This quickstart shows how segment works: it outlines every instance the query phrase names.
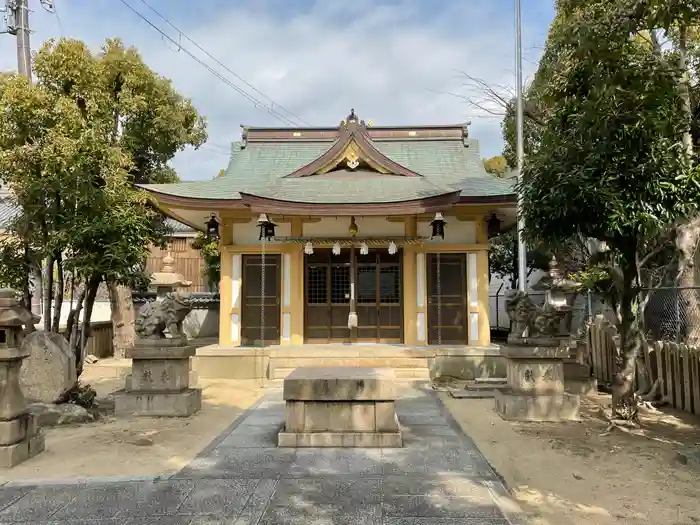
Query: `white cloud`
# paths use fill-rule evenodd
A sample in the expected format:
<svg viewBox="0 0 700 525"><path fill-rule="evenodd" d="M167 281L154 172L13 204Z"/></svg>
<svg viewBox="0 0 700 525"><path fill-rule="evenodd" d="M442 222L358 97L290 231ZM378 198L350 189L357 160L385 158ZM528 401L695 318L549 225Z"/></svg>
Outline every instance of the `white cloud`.
<svg viewBox="0 0 700 525"><path fill-rule="evenodd" d="M185 13L186 2L153 0L153 5L205 49L277 103L314 125L335 125L354 107L361 118L372 120L374 124L416 124L473 122L470 134L481 141L482 156L498 154L501 149L500 120L481 118L484 114L457 98L435 92L465 92L458 70L487 80L493 84L513 85L513 14L509 4L494 0L435 2L441 11L428 11L430 4L403 0L380 6L369 0L323 1L301 12L279 13L279 4L259 2L254 8L240 7L241 2L220 3L235 6L212 9L202 16ZM57 0L59 19L41 10L38 0L34 1L32 45L36 49L45 38L62 35L80 38L97 47L105 38L117 36L139 48L147 63L156 71L172 79L177 89L190 98L209 123L209 143L202 150L181 152L173 163L183 179L209 178L227 164L226 145L240 137L240 125L284 125L262 108L258 108L170 43L116 0ZM538 53L532 47L543 42L549 19L524 28L526 58L535 61ZM182 45L241 88L268 104L266 99L223 70L183 38ZM16 68L14 38L6 34L0 41L0 69ZM177 41L177 33L145 8L139 0L127 0ZM525 61L525 75L531 74L535 65ZM545 5L549 0L531 0Z"/></svg>

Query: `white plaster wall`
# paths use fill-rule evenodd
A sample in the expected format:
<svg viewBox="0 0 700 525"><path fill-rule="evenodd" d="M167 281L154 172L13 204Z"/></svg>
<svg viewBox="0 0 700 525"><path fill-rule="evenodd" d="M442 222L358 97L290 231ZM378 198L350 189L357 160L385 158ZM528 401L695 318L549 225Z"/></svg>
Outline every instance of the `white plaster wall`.
<svg viewBox="0 0 700 525"><path fill-rule="evenodd" d="M233 228L233 238L235 244L250 245L260 244L259 235L260 231L256 223L257 218L247 223L234 223ZM275 236L280 238L291 236L291 223L287 222L280 222L275 217L271 217L272 222L276 224L275 232ZM269 245L277 241L268 241Z"/></svg>
<svg viewBox="0 0 700 525"><path fill-rule="evenodd" d="M445 236L444 240L440 238L427 241L425 243L463 243L472 244L476 243L476 223L472 221L460 221L453 217L445 217ZM426 222L418 222L417 230L418 236L430 238L432 231L430 221Z"/></svg>
<svg viewBox="0 0 700 525"><path fill-rule="evenodd" d="M105 322L111 320L111 309L109 301L96 301L93 307L93 311L91 317L91 322ZM67 322L68 316L71 310L71 303L67 301L62 304L59 326L64 327ZM43 316L37 324L38 326L43 324ZM81 313L81 320L82 318L82 311Z"/></svg>
<svg viewBox="0 0 700 525"><path fill-rule="evenodd" d="M355 220L359 230L357 236L362 237L403 237L405 234L404 222L389 222L383 217L356 217ZM348 230L350 223L350 217L339 217L335 218L323 218L318 222L304 223L304 227L303 236L309 238L346 238L350 237Z"/></svg>

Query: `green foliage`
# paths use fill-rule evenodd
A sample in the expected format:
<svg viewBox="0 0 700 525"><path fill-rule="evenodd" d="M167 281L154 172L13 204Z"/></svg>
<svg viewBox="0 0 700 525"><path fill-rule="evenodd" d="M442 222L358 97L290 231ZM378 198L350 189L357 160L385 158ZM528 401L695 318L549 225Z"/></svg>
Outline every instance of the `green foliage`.
<svg viewBox="0 0 700 525"><path fill-rule="evenodd" d="M629 37L629 28L612 25L613 17L608 16L609 2L602 1L585 1L586 6L569 12L569 30L551 34L549 45L558 47L558 65L551 73L543 94L551 115L541 133L539 148L528 157L520 189L525 201L526 232L533 241L562 241L579 234L605 241L631 264L644 239L658 236L678 218L694 215L700 200L699 175L684 156L680 139L682 131L681 101L678 87L680 72Z"/></svg>
<svg viewBox="0 0 700 525"><path fill-rule="evenodd" d="M508 163L503 155L499 155L486 159L484 159L483 162L484 167L487 172L501 178L506 174L509 168Z"/></svg>
<svg viewBox="0 0 700 525"><path fill-rule="evenodd" d="M165 229L161 217L150 203L148 194L134 188L134 184L170 182L178 179L168 163L176 153L189 145L197 147L206 141L205 124L190 102L179 95L168 80L159 76L146 66L134 48L127 48L118 40L108 40L99 53L93 54L83 42L70 39L48 40L36 54L34 62L36 82L33 86L23 76L0 76L0 181L11 189L21 216L0 248L3 259L0 281L16 284L28 267L40 267L43 261L50 262L45 274L50 279L67 275L91 291L84 303L88 324L97 284L101 282L137 286L147 279L142 267L152 245L163 246ZM62 281L54 291L56 304L60 309Z"/></svg>
<svg viewBox="0 0 700 525"><path fill-rule="evenodd" d="M220 281L221 272L219 242L216 238L210 237L205 234L198 232L192 246L199 251L205 263L203 274L207 279L210 289L218 289L218 285Z"/></svg>
<svg viewBox="0 0 700 525"><path fill-rule="evenodd" d="M513 229L492 238L489 242L489 265L491 274L503 279L508 279L510 282L510 287L514 289L517 288L518 280L518 265L517 232ZM527 259L528 276L535 270L547 270L552 256L552 252L543 248L528 250Z"/></svg>
<svg viewBox="0 0 700 525"><path fill-rule="evenodd" d="M95 405L95 401L97 397L97 393L95 389L90 386L92 385L78 383L68 394L67 402L73 404L80 406L86 409L91 409Z"/></svg>

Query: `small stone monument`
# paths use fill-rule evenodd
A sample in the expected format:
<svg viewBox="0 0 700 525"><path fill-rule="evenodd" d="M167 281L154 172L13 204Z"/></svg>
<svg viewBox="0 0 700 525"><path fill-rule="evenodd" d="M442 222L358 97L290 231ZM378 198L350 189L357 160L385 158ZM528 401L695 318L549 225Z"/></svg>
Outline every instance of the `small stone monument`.
<svg viewBox="0 0 700 525"><path fill-rule="evenodd" d="M136 322L137 343L126 353L132 360L132 374L125 379L125 388L115 394L115 414L125 416L163 416L186 417L191 415L201 408L201 389L190 387L190 359L195 353L195 347L189 344L182 325L185 318L191 309L187 294L173 293L167 295L160 301L145 304L140 310ZM165 333L167 329L169 337Z"/></svg>
<svg viewBox="0 0 700 525"><path fill-rule="evenodd" d="M525 292L517 292L508 301L507 308L511 323L511 331L506 345L501 348L501 355L507 359L507 387L495 394L495 409L500 416L508 420L537 421L579 420L580 396L573 394L565 393L563 361L569 356L569 345L559 337L560 318L559 313L555 307L547 303L542 307L537 307Z"/></svg>
<svg viewBox="0 0 700 525"><path fill-rule="evenodd" d="M29 413L27 403L20 385L20 371L22 362L29 354L29 350L21 345L25 325L33 321L31 313L20 306L12 290L1 288L0 293L0 457L0 467L12 467L42 452L45 446L45 439L39 428L37 418Z"/></svg>

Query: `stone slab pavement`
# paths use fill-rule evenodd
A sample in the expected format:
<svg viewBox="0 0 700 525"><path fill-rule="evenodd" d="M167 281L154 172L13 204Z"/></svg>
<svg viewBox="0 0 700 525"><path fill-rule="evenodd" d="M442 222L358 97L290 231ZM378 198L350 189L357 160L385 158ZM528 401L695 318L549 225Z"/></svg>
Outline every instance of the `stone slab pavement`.
<svg viewBox="0 0 700 525"><path fill-rule="evenodd" d="M58 482L8 483L0 488L0 525L219 525L523 525L527 522L495 473L470 439L464 435L436 396L416 386L405 385L396 410L404 430L405 449L281 449L276 447L276 435L282 425L284 414L280 389L270 391L185 468L174 476L151 479L89 479Z"/></svg>

